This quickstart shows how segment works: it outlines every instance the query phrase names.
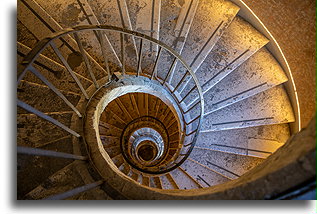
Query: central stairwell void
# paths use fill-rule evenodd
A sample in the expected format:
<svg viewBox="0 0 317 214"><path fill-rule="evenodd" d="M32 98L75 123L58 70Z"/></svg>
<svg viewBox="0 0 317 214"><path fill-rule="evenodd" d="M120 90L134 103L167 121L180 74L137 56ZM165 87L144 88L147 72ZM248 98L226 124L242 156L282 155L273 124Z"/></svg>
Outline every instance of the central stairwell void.
<svg viewBox="0 0 317 214"><path fill-rule="evenodd" d="M171 0L167 1L155 0L70 0L66 1L18 0L18 89L18 199L170 199L184 195L199 195L202 189L215 188L237 179L260 164L283 145L293 133L299 131L295 87L286 61L280 60L283 55L270 35L242 1L216 0ZM250 23L245 19L251 16Z"/></svg>

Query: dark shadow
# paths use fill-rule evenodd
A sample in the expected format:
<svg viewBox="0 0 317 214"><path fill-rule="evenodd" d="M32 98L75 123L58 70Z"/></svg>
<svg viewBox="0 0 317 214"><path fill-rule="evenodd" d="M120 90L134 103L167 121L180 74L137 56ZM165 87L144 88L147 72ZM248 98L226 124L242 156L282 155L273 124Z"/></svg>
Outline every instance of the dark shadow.
<svg viewBox="0 0 317 214"><path fill-rule="evenodd" d="M10 189L9 196L13 205L16 205L17 189L17 154L16 150L17 140L17 107L16 103L17 95L17 86L16 82L17 78L17 51L16 53L17 48L16 44L17 38L17 12L16 8L10 8L10 17L9 17L10 24L7 26L11 29L5 29L10 35L10 40L8 41L10 61L9 64L9 71L2 71L5 72L10 72L9 79L10 84L10 88L8 88L9 92L9 98L8 103L10 107L9 117L10 136L10 142L4 142L6 143L10 143L9 150L10 148L9 158L8 162L11 171L9 172L10 180Z"/></svg>

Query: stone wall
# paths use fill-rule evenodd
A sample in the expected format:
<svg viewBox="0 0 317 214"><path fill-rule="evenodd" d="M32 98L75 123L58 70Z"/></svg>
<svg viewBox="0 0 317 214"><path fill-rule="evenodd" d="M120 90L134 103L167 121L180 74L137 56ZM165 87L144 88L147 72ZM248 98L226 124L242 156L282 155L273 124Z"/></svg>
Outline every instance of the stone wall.
<svg viewBox="0 0 317 214"><path fill-rule="evenodd" d="M291 68L298 91L302 120L302 127L306 127L315 112L315 61L315 39L316 35L315 14L315 0L243 0L255 13L261 20L275 38L281 47Z"/></svg>

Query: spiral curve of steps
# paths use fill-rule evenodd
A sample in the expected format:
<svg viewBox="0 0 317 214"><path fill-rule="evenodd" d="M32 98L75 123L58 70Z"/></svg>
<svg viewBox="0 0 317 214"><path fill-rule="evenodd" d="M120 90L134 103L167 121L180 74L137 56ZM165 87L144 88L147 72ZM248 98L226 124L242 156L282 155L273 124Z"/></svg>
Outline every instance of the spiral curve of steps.
<svg viewBox="0 0 317 214"><path fill-rule="evenodd" d="M229 0L109 0L72 0L66 1L18 0L18 87L18 117L18 199L133 199L125 195L125 184L116 185L114 177L104 178L102 165L97 163L96 153L104 158L107 168L122 177L122 181L162 193L171 190L184 191L194 189L210 188L237 179L260 164L283 145L292 134L290 124L297 121L284 84L289 80L280 64L265 46L271 41L239 15L239 7ZM97 146L90 146L94 138ZM101 102L107 96L111 101Z"/></svg>

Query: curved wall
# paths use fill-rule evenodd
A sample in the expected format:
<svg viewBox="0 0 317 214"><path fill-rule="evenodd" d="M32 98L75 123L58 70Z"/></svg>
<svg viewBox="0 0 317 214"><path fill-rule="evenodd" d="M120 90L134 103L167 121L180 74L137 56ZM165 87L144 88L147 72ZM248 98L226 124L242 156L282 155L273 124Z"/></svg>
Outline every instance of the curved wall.
<svg viewBox="0 0 317 214"><path fill-rule="evenodd" d="M315 59L316 55L315 51L316 37L315 12L315 1L311 0L244 0L244 1L260 19L276 39L280 46L290 66L298 93L301 116L302 127L306 127L313 116L315 112L315 92L316 88L315 79Z"/></svg>

